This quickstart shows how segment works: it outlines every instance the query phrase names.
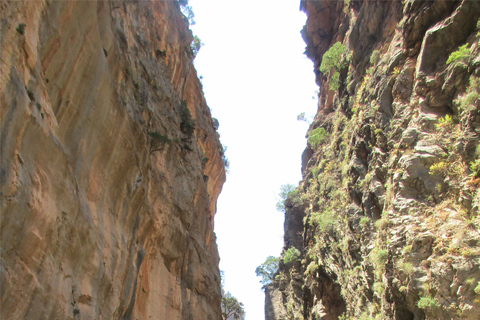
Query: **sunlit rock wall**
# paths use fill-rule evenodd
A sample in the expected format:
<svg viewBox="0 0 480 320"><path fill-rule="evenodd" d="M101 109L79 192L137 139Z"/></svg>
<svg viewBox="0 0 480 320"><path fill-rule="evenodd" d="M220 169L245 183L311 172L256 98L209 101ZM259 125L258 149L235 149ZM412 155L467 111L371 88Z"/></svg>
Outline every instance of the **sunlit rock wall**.
<svg viewBox="0 0 480 320"><path fill-rule="evenodd" d="M213 229L216 201L225 178L221 147L192 62L192 35L176 1L2 1L0 5L1 17L0 43L1 181L1 249L0 272L1 294L0 319L221 319L219 260Z"/></svg>

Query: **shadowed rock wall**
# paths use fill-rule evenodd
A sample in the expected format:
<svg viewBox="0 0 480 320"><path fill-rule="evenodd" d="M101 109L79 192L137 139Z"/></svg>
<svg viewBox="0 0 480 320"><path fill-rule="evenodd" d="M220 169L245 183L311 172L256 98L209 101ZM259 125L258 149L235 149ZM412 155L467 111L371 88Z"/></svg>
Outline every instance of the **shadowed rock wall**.
<svg viewBox="0 0 480 320"><path fill-rule="evenodd" d="M303 180L286 201L284 253L292 245L301 251L300 259L287 264L281 263L274 282L266 288L266 319L398 319L477 319L480 315L480 233L480 144L480 1L344 1L302 0L301 7L309 16L302 34L307 44L306 53L314 63L317 83L320 87L318 112L308 132L309 142L303 157ZM334 61L323 73L319 70L325 55Z"/></svg>

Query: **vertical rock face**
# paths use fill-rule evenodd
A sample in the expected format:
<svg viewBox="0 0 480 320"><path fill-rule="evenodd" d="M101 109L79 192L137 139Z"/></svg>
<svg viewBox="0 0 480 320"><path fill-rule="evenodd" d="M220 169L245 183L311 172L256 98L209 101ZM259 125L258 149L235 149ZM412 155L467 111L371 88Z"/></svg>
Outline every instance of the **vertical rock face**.
<svg viewBox="0 0 480 320"><path fill-rule="evenodd" d="M192 63L193 56L190 46L192 35L176 1L17 1L1 3L0 84L1 139L1 254L0 271L1 293L0 319L221 319L219 261L213 228L216 200L225 179L222 149Z"/></svg>
<svg viewBox="0 0 480 320"><path fill-rule="evenodd" d="M320 88L318 113L308 132L309 144L303 156L303 180L286 201L285 248L296 247L301 253L299 260L285 264L282 260L274 282L266 288L266 316L267 320L294 319L476 319L480 316L480 217L480 57L480 1L314 1L302 0L301 7L309 16L303 34L307 44L306 54L312 59Z"/></svg>

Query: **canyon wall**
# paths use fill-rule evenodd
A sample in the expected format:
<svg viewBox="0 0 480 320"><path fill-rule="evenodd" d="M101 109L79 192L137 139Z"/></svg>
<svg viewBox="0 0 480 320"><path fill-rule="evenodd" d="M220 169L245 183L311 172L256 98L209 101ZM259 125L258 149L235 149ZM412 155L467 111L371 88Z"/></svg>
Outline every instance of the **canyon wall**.
<svg viewBox="0 0 480 320"><path fill-rule="evenodd" d="M302 34L307 44L306 53L314 63L317 84L320 88L318 112L308 132L308 145L303 155L303 179L285 202L285 243L278 272L266 291L266 319L365 319L478 319L480 315L480 145L480 1L420 1L351 0L347 1L301 0L301 8L309 16ZM296 252L292 247L299 251L291 262L283 258Z"/></svg>
<svg viewBox="0 0 480 320"><path fill-rule="evenodd" d="M216 201L225 180L223 150L193 65L192 34L177 1L1 1L0 78L1 149L1 249L0 272L1 294L0 319L221 319L219 260L213 227Z"/></svg>

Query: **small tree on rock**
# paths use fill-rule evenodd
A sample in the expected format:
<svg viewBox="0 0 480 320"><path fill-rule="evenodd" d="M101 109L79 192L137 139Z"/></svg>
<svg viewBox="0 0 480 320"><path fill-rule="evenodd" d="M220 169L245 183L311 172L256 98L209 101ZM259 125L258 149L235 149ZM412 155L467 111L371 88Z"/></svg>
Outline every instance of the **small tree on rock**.
<svg viewBox="0 0 480 320"><path fill-rule="evenodd" d="M263 289L269 284L273 281L275 273L277 272L279 259L278 258L273 256L268 256L264 263L257 267L255 271L257 276L261 278L260 282L262 285L262 289Z"/></svg>
<svg viewBox="0 0 480 320"><path fill-rule="evenodd" d="M222 289L222 303L221 307L222 311L222 316L223 320L243 320L245 315L244 307L243 303L240 302L233 296L228 292L226 294Z"/></svg>

